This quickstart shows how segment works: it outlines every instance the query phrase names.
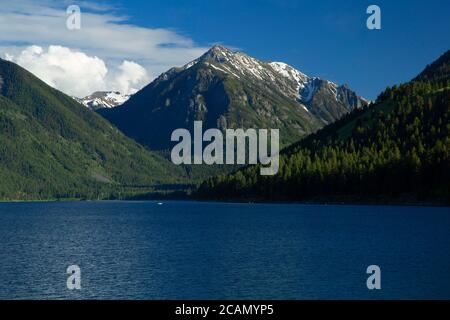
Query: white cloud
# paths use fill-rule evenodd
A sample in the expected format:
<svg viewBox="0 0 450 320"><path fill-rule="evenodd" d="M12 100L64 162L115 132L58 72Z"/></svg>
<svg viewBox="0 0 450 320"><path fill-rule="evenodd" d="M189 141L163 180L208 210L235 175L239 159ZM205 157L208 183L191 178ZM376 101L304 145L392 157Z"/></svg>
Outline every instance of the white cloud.
<svg viewBox="0 0 450 320"><path fill-rule="evenodd" d="M95 91L112 90L128 94L133 93L141 88L149 81L149 77L145 68L134 62L130 61L125 61L115 70L109 71L104 61L96 56L91 56L79 51L75 51L65 47L59 46L50 46L46 49L39 46L33 45L25 49L17 56L7 56L8 60L15 62L31 72L51 86L56 88L68 94L79 97L83 97L88 95Z"/></svg>
<svg viewBox="0 0 450 320"><path fill-rule="evenodd" d="M146 76L138 66L142 66L151 76L156 76L174 66L180 66L200 56L207 48L199 47L189 38L169 29L140 27L130 24L126 18L115 13L116 11L105 5L100 6L91 1L80 2L81 14L81 30L67 30L66 25L66 8L70 3L66 1L46 0L14 0L4 6L0 6L0 55L15 55L15 62L22 58L25 68L33 67L33 72L62 91L68 92L86 93L88 83L100 85L100 78L106 78L106 84L113 84L128 90L141 86ZM79 57L90 70L81 70L81 64L75 61ZM29 48L35 44L43 50L40 54ZM87 74L94 76L92 80L77 78ZM52 66L48 72L37 61ZM76 89L69 87L74 82L79 83ZM67 80L64 75L70 75L75 79ZM61 59L65 62L57 62L56 59ZM69 57L64 56L69 51Z"/></svg>
<svg viewBox="0 0 450 320"><path fill-rule="evenodd" d="M4 59L8 61L13 61L14 56L13 55L8 53L4 53Z"/></svg>
<svg viewBox="0 0 450 320"><path fill-rule="evenodd" d="M149 77L145 68L135 62L126 60L118 67L119 71L118 73L114 75L110 81L111 84L109 86L112 90L119 91L123 93L130 94L134 93L145 85L149 82Z"/></svg>

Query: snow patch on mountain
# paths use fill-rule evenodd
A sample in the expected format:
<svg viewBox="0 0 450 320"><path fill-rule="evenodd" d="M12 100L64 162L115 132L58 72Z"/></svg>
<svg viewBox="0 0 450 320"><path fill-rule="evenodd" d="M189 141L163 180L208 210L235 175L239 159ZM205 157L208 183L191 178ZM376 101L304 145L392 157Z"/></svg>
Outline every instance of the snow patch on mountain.
<svg viewBox="0 0 450 320"><path fill-rule="evenodd" d="M240 76L239 76L233 72L228 68L225 66L223 66L223 68L218 67L213 64L207 63L206 64L217 70L227 74L231 74L237 78L240 79Z"/></svg>
<svg viewBox="0 0 450 320"><path fill-rule="evenodd" d="M291 79L297 83L298 87L298 91L304 87L305 83L305 82L309 80L309 77L296 69L285 63L281 62L272 62L268 64L278 73L286 78Z"/></svg>
<svg viewBox="0 0 450 320"><path fill-rule="evenodd" d="M114 108L123 104L129 99L131 95L121 94L120 92L112 91L99 91L83 98L76 98L76 100L84 105L90 109L94 110L104 108Z"/></svg>
<svg viewBox="0 0 450 320"><path fill-rule="evenodd" d="M310 112L311 104L318 91L329 92L337 102L349 103L352 107L354 106L359 107L364 100L357 100L361 97L353 96L344 86L340 86L330 81L315 77L310 77L302 72L287 64L282 62L264 62L238 51L233 51L221 45L216 45L209 50L196 60L192 61L180 68L173 68L167 72L161 75L158 79L167 80L176 74L200 64L243 81L257 83L265 85L268 90L274 90L279 93L290 99L294 99L302 106L304 110Z"/></svg>
<svg viewBox="0 0 450 320"><path fill-rule="evenodd" d="M198 63L198 59L197 59L195 60L194 60L188 63L181 68L184 70L188 69L190 68Z"/></svg>
<svg viewBox="0 0 450 320"><path fill-rule="evenodd" d="M317 92L318 88L317 80L319 80L315 78L312 78L305 82L301 91L299 91L300 95L300 100L305 103L309 103L312 99L315 93Z"/></svg>

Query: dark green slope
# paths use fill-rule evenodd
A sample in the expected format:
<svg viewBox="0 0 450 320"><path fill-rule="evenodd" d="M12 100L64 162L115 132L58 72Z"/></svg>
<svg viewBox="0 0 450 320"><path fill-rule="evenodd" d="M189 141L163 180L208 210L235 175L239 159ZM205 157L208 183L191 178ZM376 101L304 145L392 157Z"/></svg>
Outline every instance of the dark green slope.
<svg viewBox="0 0 450 320"><path fill-rule="evenodd" d="M302 201L333 201L416 202L427 201L443 203L450 203L450 76L449 67L450 55L448 51L411 82L388 89L380 95L375 104L362 110L356 110L342 119L284 150L281 157L280 173L272 177L261 177L257 167L248 167L230 176L222 175L204 182L197 193L197 197L219 199Z"/></svg>
<svg viewBox="0 0 450 320"><path fill-rule="evenodd" d="M76 102L70 97L50 87L27 71L12 63L0 59L0 199L38 199L75 197L79 198L116 197L131 193L139 192L155 184L179 182L183 177L183 172L161 157L151 153L125 136L103 118Z"/></svg>

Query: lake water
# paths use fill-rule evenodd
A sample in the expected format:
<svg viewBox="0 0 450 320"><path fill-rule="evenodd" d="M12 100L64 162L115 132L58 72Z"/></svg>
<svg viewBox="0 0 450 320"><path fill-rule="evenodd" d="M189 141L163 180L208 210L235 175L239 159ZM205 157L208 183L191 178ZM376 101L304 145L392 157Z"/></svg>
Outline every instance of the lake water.
<svg viewBox="0 0 450 320"><path fill-rule="evenodd" d="M64 202L42 203L0 203L0 299L258 299L408 299L425 298L450 299L450 208L382 206L350 206L271 204L236 204L165 201L161 204L150 202ZM81 267L81 290L67 290L67 266L75 264ZM381 269L381 290L368 290L366 268L370 265L378 265Z"/></svg>

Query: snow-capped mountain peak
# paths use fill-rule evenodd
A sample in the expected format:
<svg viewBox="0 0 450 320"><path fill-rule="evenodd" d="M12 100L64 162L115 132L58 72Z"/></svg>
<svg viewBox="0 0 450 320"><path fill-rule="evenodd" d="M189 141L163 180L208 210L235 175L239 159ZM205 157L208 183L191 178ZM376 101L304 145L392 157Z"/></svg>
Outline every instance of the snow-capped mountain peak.
<svg viewBox="0 0 450 320"><path fill-rule="evenodd" d="M223 62L236 53L221 45L216 45L209 49L202 57L201 55L200 60L213 59L217 60L219 62Z"/></svg>
<svg viewBox="0 0 450 320"><path fill-rule="evenodd" d="M357 96L347 87L339 85L333 82L316 77L311 77L291 66L282 62L263 62L244 53L239 51L233 51L221 45L215 45L199 58L187 64L181 68L174 68L161 76L165 80L169 80L171 74L180 72L191 68L198 65L206 66L213 72L217 72L226 76L232 77L240 81L245 81L251 83L258 83L264 85L269 90L275 90L288 98L298 101L305 110L309 112L312 111L313 100L319 92L323 92L318 96L328 95L331 100L348 104L350 108L359 107L366 103L365 100Z"/></svg>
<svg viewBox="0 0 450 320"><path fill-rule="evenodd" d="M242 52L231 50L217 44L197 59L190 62L181 67L172 68L158 77L151 83L139 91L135 99L130 99L120 108L102 110L99 112L125 132L130 132L136 140L153 148L165 150L171 146L170 136L175 128L190 128L195 118L205 122L205 127L216 128L223 130L230 128L281 128L285 143L292 142L340 118L363 103L355 93L343 86L338 86L326 80L310 77L289 65L281 62L266 62L252 57Z"/></svg>
<svg viewBox="0 0 450 320"><path fill-rule="evenodd" d="M78 101L87 107L93 110L104 108L113 108L118 106L124 103L129 99L131 95L123 94L119 92L115 91L97 91L90 95L83 98L76 98L77 102Z"/></svg>
<svg viewBox="0 0 450 320"><path fill-rule="evenodd" d="M309 77L292 67L282 62L272 62L268 63L259 60L239 51L233 51L221 45L216 45L198 59L184 66L184 70L200 63L204 64L214 70L231 76L241 80L261 82L277 86L285 95L291 98L299 98L299 91L304 87L304 83L308 81Z"/></svg>

